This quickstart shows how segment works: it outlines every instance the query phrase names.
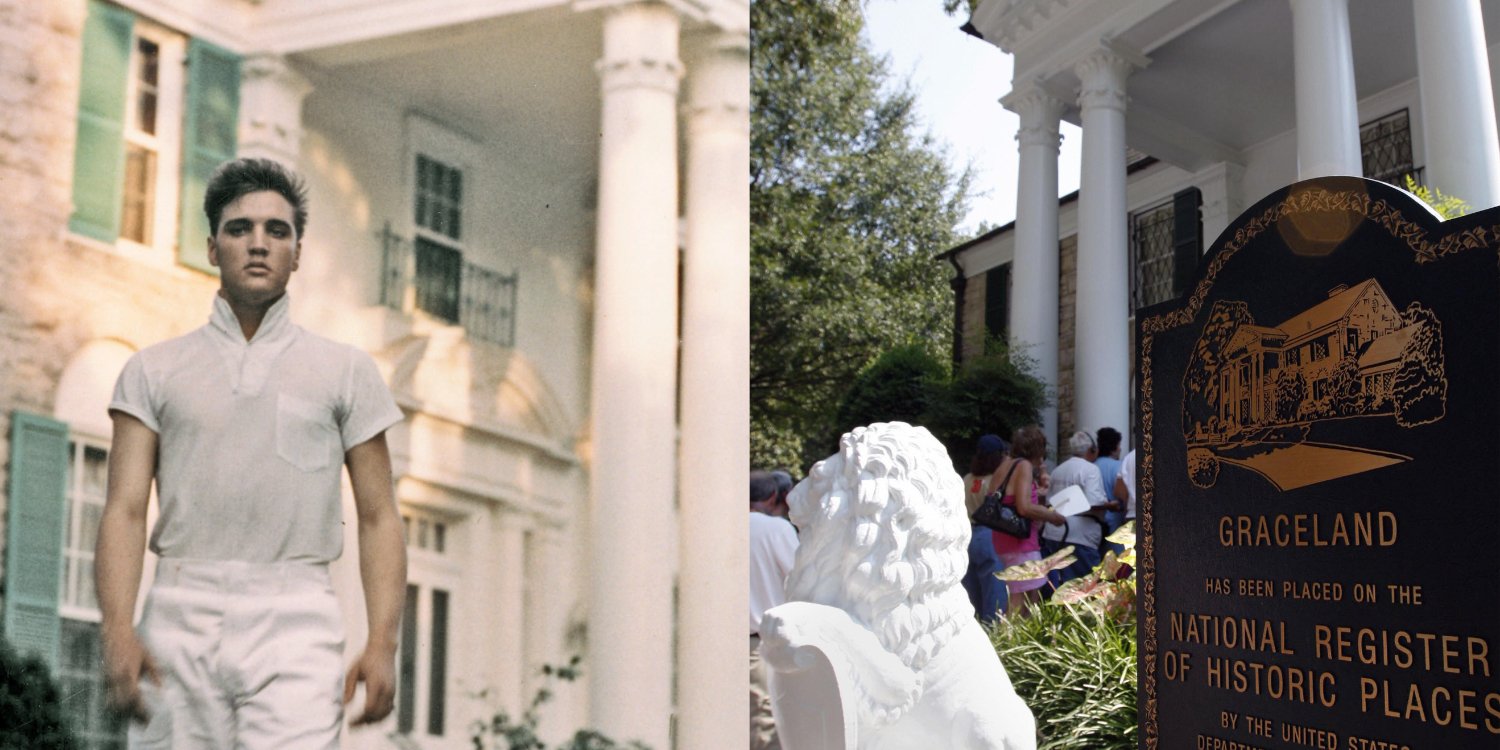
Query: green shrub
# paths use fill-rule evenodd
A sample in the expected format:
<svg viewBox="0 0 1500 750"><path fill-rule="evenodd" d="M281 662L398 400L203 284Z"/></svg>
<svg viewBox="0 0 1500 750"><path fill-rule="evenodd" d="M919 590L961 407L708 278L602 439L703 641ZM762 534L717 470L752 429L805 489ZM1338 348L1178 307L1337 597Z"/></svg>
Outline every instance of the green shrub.
<svg viewBox="0 0 1500 750"><path fill-rule="evenodd" d="M0 638L0 750L72 750L79 747L64 718L59 694L51 679L44 663L36 657L21 657L4 638Z"/></svg>
<svg viewBox="0 0 1500 750"><path fill-rule="evenodd" d="M877 422L899 421L920 424L948 378L948 368L922 344L909 344L887 351L859 373L843 396L837 414L838 435L853 428Z"/></svg>
<svg viewBox="0 0 1500 750"><path fill-rule="evenodd" d="M947 448L959 473L966 472L978 437L990 433L997 434L1008 441L1016 428L1040 422L1040 411L1048 402L1046 387L1033 373L1034 363L1024 356L1009 349L1002 340L992 339L987 345L985 354L966 363L931 403L924 424Z"/></svg>
<svg viewBox="0 0 1500 750"><path fill-rule="evenodd" d="M1017 691L1032 711L1038 725L1038 750L1082 748L1132 750L1137 747L1136 668L1136 628L1133 617L1122 622L1086 607L1047 603L1034 609L1030 617L1001 619L991 633L992 642Z"/></svg>

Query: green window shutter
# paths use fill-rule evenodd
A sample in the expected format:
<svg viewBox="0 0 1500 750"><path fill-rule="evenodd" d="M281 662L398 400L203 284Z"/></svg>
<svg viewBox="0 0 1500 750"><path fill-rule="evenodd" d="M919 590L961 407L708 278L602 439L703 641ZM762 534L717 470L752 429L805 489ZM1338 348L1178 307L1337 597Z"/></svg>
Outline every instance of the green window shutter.
<svg viewBox="0 0 1500 750"><path fill-rule="evenodd" d="M3 622L5 637L19 650L41 656L54 671L59 663L60 623L58 610L65 538L66 488L68 465L68 427L62 422L23 412L14 412L12 423L5 557L5 589Z"/></svg>
<svg viewBox="0 0 1500 750"><path fill-rule="evenodd" d="M198 39L191 39L188 52L188 82L183 146L180 223L178 258L183 265L214 274L218 272L208 261L205 241L211 232L202 205L205 187L215 168L236 155L241 60L238 55Z"/></svg>
<svg viewBox="0 0 1500 750"><path fill-rule="evenodd" d="M113 244L118 235L121 209L124 154L124 122L126 107L126 93L133 36L134 15L129 11L94 0L90 0L82 38L82 69L73 180L73 212L69 222L70 231Z"/></svg>

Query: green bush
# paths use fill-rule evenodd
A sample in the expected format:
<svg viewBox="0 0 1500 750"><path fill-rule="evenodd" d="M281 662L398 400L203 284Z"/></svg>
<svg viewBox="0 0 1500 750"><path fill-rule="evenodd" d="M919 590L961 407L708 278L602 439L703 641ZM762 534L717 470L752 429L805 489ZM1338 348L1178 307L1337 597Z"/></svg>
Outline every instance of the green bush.
<svg viewBox="0 0 1500 750"><path fill-rule="evenodd" d="M1032 711L1038 725L1038 750L1078 748L1132 750L1137 747L1136 666L1136 628L1133 617L1122 622L1089 608L1048 603L1033 609L1032 616L1001 619L991 633L992 642L1016 689Z"/></svg>
<svg viewBox="0 0 1500 750"><path fill-rule="evenodd" d="M837 414L838 436L856 427L878 422L898 421L921 424L948 380L948 368L922 344L907 344L885 352L858 374L842 398Z"/></svg>
<svg viewBox="0 0 1500 750"><path fill-rule="evenodd" d="M1011 350L1001 340L993 339L987 345L985 355L966 362L931 402L923 424L946 446L958 472L966 472L979 436L991 433L999 435L1008 441L1016 428L1040 422L1040 410L1049 402L1045 384L1033 375L1033 361Z"/></svg>
<svg viewBox="0 0 1500 750"><path fill-rule="evenodd" d="M79 747L64 718L59 694L51 679L44 663L36 657L21 657L4 638L0 638L0 750L73 750Z"/></svg>

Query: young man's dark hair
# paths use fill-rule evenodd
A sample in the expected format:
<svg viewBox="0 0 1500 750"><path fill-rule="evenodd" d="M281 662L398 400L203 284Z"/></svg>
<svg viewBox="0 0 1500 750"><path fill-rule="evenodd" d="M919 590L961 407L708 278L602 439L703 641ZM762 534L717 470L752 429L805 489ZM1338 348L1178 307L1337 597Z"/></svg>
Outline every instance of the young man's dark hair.
<svg viewBox="0 0 1500 750"><path fill-rule="evenodd" d="M1107 457L1113 456L1120 445L1122 438L1122 434L1117 430L1111 427L1101 427L1097 433L1097 444L1099 455Z"/></svg>
<svg viewBox="0 0 1500 750"><path fill-rule="evenodd" d="M205 191L203 207L209 221L211 234L217 234L222 213L226 206L246 194L261 191L272 191L282 196L293 207L294 229L297 240L302 238L307 217L307 189L301 178L275 161L259 158L240 158L221 164L210 177Z"/></svg>

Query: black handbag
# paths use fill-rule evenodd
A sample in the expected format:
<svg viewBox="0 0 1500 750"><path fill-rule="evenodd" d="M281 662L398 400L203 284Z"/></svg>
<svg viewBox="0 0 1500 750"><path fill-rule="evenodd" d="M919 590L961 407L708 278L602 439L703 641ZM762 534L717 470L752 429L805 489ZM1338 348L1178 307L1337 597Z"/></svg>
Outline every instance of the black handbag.
<svg viewBox="0 0 1500 750"><path fill-rule="evenodd" d="M1031 521L1019 514L1013 506L1004 504L1002 500L1003 491L1020 460L1014 461L999 486L999 490L988 493L971 517L973 523L1019 538L1029 538L1031 531Z"/></svg>

